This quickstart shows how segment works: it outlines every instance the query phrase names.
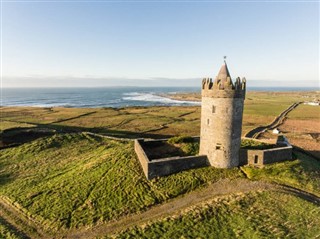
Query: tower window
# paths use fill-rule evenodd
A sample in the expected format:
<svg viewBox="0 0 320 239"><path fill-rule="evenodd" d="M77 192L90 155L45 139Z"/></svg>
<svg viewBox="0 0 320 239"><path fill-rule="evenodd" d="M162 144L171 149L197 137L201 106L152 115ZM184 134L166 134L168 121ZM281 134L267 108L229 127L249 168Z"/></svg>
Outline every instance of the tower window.
<svg viewBox="0 0 320 239"><path fill-rule="evenodd" d="M210 125L210 119L207 119L207 125Z"/></svg>
<svg viewBox="0 0 320 239"><path fill-rule="evenodd" d="M212 113L215 113L216 112L216 108L213 104L212 109Z"/></svg>
<svg viewBox="0 0 320 239"><path fill-rule="evenodd" d="M217 143L216 148L216 150L220 150L221 148L221 144L219 143Z"/></svg>
<svg viewBox="0 0 320 239"><path fill-rule="evenodd" d="M254 155L254 164L257 164L258 162L258 155Z"/></svg>

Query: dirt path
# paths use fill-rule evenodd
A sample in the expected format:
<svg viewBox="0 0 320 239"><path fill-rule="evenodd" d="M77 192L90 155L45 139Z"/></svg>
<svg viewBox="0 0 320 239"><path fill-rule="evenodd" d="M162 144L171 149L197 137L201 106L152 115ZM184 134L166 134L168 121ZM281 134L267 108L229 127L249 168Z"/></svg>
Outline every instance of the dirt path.
<svg viewBox="0 0 320 239"><path fill-rule="evenodd" d="M297 107L298 105L302 103L303 102L296 102L291 105L278 116L268 125L266 126L260 126L253 129L245 134L245 137L250 138L258 138L260 134L267 130L276 128L282 124L286 118L287 114Z"/></svg>
<svg viewBox="0 0 320 239"><path fill-rule="evenodd" d="M69 238L92 238L112 234L133 226L143 224L159 218L171 215L189 207L202 203L215 197L223 196L238 193L247 193L253 191L275 190L279 189L286 191L285 187L275 185L270 183L259 181L251 181L247 179L239 179L233 180L225 179L210 185L206 188L197 190L177 198L169 200L169 201L163 204L155 206L146 211L139 214L130 215L113 222L98 225L88 229L84 229L70 230L67 234L58 236L58 237Z"/></svg>
<svg viewBox="0 0 320 239"><path fill-rule="evenodd" d="M2 218L14 232L24 238L43 238L47 235L46 234L45 232L41 230L41 225L35 221L27 215L20 209L13 204L11 202L8 198L1 196L0 199L0 218Z"/></svg>
<svg viewBox="0 0 320 239"><path fill-rule="evenodd" d="M64 232L60 231L54 235L45 231L39 223L28 216L20 209L10 202L4 197L0 197L0 217L4 219L16 232L26 238L90 238L99 237L112 234L133 226L140 225L164 217L176 214L187 208L203 203L213 198L240 193L246 193L254 191L264 191L269 190L282 192L292 194L303 199L316 204L320 206L320 197L298 189L289 186L270 183L262 181L253 181L242 178L233 180L225 179L219 181L208 186L170 200L160 205L157 205L152 207L146 211L136 214L126 216L112 222L100 224L90 228L72 229Z"/></svg>
<svg viewBox="0 0 320 239"><path fill-rule="evenodd" d="M11 218L9 216L9 219L3 211L4 210L1 206L0 208L0 225L3 225L20 238L31 238L31 237L20 229L15 225L15 222L12 222Z"/></svg>

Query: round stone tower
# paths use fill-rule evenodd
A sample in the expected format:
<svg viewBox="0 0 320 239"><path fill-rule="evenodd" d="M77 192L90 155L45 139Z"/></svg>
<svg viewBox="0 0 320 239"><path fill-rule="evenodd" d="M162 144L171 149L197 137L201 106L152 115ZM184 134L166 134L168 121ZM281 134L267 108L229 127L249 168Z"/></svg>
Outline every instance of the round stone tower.
<svg viewBox="0 0 320 239"><path fill-rule="evenodd" d="M200 155L207 155L209 161L212 166L219 168L231 168L239 165L239 153L241 141L241 137L243 110L246 87L246 81L244 77L241 82L239 76L233 84L226 62L225 61L213 83L212 78L205 78L202 82L202 95L201 118Z"/></svg>

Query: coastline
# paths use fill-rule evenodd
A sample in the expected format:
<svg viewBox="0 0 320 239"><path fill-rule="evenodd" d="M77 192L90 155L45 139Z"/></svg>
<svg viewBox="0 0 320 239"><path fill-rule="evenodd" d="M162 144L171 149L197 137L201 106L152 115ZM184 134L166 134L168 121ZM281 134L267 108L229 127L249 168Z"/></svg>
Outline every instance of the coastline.
<svg viewBox="0 0 320 239"><path fill-rule="evenodd" d="M257 95L255 94L264 95L277 95L290 96L295 95L301 97L301 96L309 98L315 98L315 99L320 97L320 91L314 90L316 91L270 91L266 90L264 91L250 90L247 93L248 95L247 99L251 99L249 97L252 95ZM184 92L179 93L175 92L177 93L158 94L160 96L180 101L192 101L201 102L201 92L192 92L194 93Z"/></svg>
<svg viewBox="0 0 320 239"><path fill-rule="evenodd" d="M135 106L185 106L200 105L200 101L201 87L113 87L105 88L25 88L27 89L19 88L3 89L1 102L1 106L25 106L42 107L87 108L103 108L107 107L116 108L121 108ZM255 95L266 97L282 94L288 96L293 94L299 98L302 94L311 100L315 98L319 98L319 91L301 91L309 88L278 88L274 90L273 88L262 88L249 88L247 92L247 98L251 98ZM314 98L310 99L310 94Z"/></svg>
<svg viewBox="0 0 320 239"><path fill-rule="evenodd" d="M161 90L153 90L137 92L133 90L129 92L117 92L117 94L112 94L112 92L106 92L99 97L101 92L90 91L88 96L88 91L81 91L76 94L67 94L64 92L60 94L56 92L46 98L42 97L45 92L38 96L31 98L23 99L23 95L16 99L15 96L5 97L2 100L2 104L0 107L21 107L44 108L113 108L144 107L163 106L167 107L176 106L201 106L201 94L200 90L196 92L194 91L185 91L181 89L181 91L175 91L169 90L165 91ZM258 91L248 91L246 99L249 100L253 99L257 96L265 98L271 98L275 96L284 97L292 97L299 98L304 101L320 100L320 91L262 91Z"/></svg>

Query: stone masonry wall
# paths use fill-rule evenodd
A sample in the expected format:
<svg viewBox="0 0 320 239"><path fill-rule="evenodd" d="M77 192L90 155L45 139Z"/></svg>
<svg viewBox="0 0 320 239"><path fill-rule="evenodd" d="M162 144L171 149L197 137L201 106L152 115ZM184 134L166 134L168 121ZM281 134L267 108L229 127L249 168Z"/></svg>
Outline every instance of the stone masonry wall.
<svg viewBox="0 0 320 239"><path fill-rule="evenodd" d="M220 168L231 168L239 165L239 153L241 141L242 118L243 108L243 98L220 98L202 97L201 120L200 152L201 155L207 155L211 165Z"/></svg>
<svg viewBox="0 0 320 239"><path fill-rule="evenodd" d="M192 168L196 168L200 167L209 166L207 156L202 155L198 156L173 157L158 159L154 159L150 161L145 153L142 144L143 146L144 139L135 140L135 145L134 143L135 150L145 175L149 180L155 177L168 175ZM163 141L162 139L157 141Z"/></svg>
<svg viewBox="0 0 320 239"><path fill-rule="evenodd" d="M241 165L245 165L246 164L261 167L266 164L269 164L293 159L292 158L292 146L285 146L287 147L272 148L274 149L259 150L241 149L240 152L240 159Z"/></svg>
<svg viewBox="0 0 320 239"><path fill-rule="evenodd" d="M144 141L143 139L138 139L134 141L134 148L139 160L142 167L144 173L147 178L148 178L148 168L149 160L142 147L140 143Z"/></svg>
<svg viewBox="0 0 320 239"><path fill-rule="evenodd" d="M288 147L283 147L274 149L264 150L264 164L268 164L272 163L279 162L292 159L292 146L286 146Z"/></svg>
<svg viewBox="0 0 320 239"><path fill-rule="evenodd" d="M142 146L144 141L143 139L138 139L140 140L135 140L134 148L139 160L146 178L150 180L151 179L158 176L164 176L179 172L193 168L197 168L201 167L210 166L209 160L206 155L193 156L177 157L173 157L158 159L154 159L150 161L144 151ZM263 150L241 149L239 151L239 166L247 165L251 165L261 167L266 164L274 163L292 159L292 146L286 146L282 147ZM194 140L197 140L196 136ZM157 141L163 141L162 139Z"/></svg>
<svg viewBox="0 0 320 239"><path fill-rule="evenodd" d="M202 156L194 156L178 157L172 158L158 159L150 162L148 166L148 179L151 179L157 176L163 176L168 175L190 169L195 168L203 167L205 166L209 166L209 164L206 156L200 155Z"/></svg>

